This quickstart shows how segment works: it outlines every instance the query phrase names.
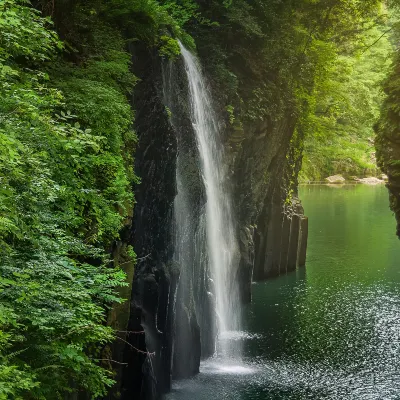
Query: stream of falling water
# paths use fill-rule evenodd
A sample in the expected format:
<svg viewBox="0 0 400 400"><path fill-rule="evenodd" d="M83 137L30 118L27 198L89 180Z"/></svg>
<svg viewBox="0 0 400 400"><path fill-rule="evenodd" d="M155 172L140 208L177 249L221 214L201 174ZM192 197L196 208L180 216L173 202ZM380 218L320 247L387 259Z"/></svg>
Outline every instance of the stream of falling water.
<svg viewBox="0 0 400 400"><path fill-rule="evenodd" d="M218 328L220 341L219 348L222 355L233 350L237 353L240 345L240 340L228 340L236 337L233 333L241 330L241 310L237 283L238 253L231 203L226 180L226 164L217 121L214 112L210 95L197 58L180 43L180 47L185 66L189 87L189 95L191 110L191 119L196 136L196 140L201 162L201 171L206 193L206 223L207 249L211 275L214 282Z"/></svg>

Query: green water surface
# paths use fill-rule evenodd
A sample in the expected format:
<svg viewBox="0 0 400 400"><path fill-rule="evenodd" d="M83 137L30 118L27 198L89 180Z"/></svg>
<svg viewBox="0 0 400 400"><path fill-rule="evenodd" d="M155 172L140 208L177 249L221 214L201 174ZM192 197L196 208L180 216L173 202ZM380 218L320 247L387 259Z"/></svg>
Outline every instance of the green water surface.
<svg viewBox="0 0 400 400"><path fill-rule="evenodd" d="M212 399L246 399L259 400L270 399L395 400L400 399L400 242L395 235L395 221L388 207L388 195L385 187L359 185L338 187L316 186L301 186L300 195L310 222L309 248L307 266L291 274L266 282L253 284L253 303L245 310L246 332L242 334L243 360L223 361L216 359L203 362L200 375L190 380L177 382L168 398L189 400Z"/></svg>

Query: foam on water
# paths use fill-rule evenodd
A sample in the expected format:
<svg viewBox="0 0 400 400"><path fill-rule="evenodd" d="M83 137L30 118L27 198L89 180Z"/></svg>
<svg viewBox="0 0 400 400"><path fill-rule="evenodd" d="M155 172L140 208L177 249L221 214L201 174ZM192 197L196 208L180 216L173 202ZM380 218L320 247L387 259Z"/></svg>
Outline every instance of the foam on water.
<svg viewBox="0 0 400 400"><path fill-rule="evenodd" d="M217 374L222 375L250 375L256 373L257 369L255 366L248 365L242 362L240 364L237 360L231 359L222 359L217 358L211 359L202 362L200 370L201 373L211 375Z"/></svg>
<svg viewBox="0 0 400 400"><path fill-rule="evenodd" d="M241 340L247 340L256 339L261 337L261 335L259 334L243 331L226 331L220 333L219 338L221 340L234 340L232 341Z"/></svg>

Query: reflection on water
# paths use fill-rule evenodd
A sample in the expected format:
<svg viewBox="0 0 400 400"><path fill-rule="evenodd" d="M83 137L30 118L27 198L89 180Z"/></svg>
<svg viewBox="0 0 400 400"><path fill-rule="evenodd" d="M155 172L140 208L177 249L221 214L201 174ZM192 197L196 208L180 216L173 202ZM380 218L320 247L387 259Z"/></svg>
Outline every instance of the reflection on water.
<svg viewBox="0 0 400 400"><path fill-rule="evenodd" d="M302 186L301 195L307 214L310 218L310 236L307 268L274 280L253 285L253 303L247 311L247 331L230 335L232 340L243 340L245 356L241 364L221 362L217 359L205 361L198 376L189 380L177 382L168 398L180 400L223 399L272 399L391 400L400 399L400 243L395 236L395 222L388 208L387 192L383 186L373 187L357 185L337 189L324 186Z"/></svg>

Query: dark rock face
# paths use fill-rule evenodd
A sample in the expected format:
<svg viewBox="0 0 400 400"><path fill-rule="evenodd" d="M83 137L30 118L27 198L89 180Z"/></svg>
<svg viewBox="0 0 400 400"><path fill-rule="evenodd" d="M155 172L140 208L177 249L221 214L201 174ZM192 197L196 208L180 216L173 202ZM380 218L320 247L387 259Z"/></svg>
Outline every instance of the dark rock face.
<svg viewBox="0 0 400 400"><path fill-rule="evenodd" d="M381 121L378 127L377 132L378 136L376 142L378 163L382 170L388 177L387 187L389 192L390 207L394 213L397 221L396 234L400 239L400 168L398 162L400 158L400 133L398 129L398 113L391 110L385 111L387 115L383 115L381 119L385 118L391 121L395 120L395 127L391 133L390 129L386 126L392 127L394 123L384 125ZM394 103L398 101L398 97L394 100L390 98L385 102L389 104L391 99Z"/></svg>
<svg viewBox="0 0 400 400"><path fill-rule="evenodd" d="M394 212L396 217L397 224L396 233L400 239L400 180L399 175L398 168L389 168L385 171L389 178L389 183L386 185L389 190L389 195L391 208ZM397 146L397 154L400 154L400 142Z"/></svg>
<svg viewBox="0 0 400 400"><path fill-rule="evenodd" d="M306 261L306 253L308 234L308 219L304 217L304 213L298 199L294 197L290 205L271 204L269 214L270 215L267 223L266 232L261 229L258 230L255 239L256 243L257 255L256 261L254 267L254 280L263 280L281 275L293 271L300 266L304 266Z"/></svg>
<svg viewBox="0 0 400 400"><path fill-rule="evenodd" d="M125 344L121 391L121 399L159 399L171 386L171 379L187 378L199 372L200 359L213 355L216 344L216 320L213 284L209 274L205 242L204 208L205 200L204 187L200 173L198 153L190 117L187 84L184 70L180 60L164 64L147 48L136 45L132 50L135 73L141 80L135 90L133 106L136 111L135 127L139 140L136 156L136 171L142 182L136 189L136 204L131 239L138 257L132 288L127 334L121 337ZM242 302L251 302L251 282L284 274L305 263L308 224L299 200L288 195L290 185L288 177L296 166L290 165L290 143L295 127L295 118L290 117L276 121L249 122L239 129L225 124L224 134L233 190L240 254L240 264L238 272Z"/></svg>
<svg viewBox="0 0 400 400"><path fill-rule="evenodd" d="M306 264L307 247L308 241L308 218L304 216L301 216L300 223L300 242L299 246L298 265L301 267L305 266Z"/></svg>
<svg viewBox="0 0 400 400"><path fill-rule="evenodd" d="M141 80L136 88L133 106L136 111L135 126L139 139L136 157L136 170L142 182L136 189L136 201L132 241L138 257L132 288L131 306L124 360L127 365L123 372L122 399L158 399L160 394L170 389L172 361L172 339L174 307L174 299L179 275L175 269L165 267L171 263L173 250L171 234L173 203L176 193L176 157L177 147L175 134L169 122L168 115L163 102L161 65L158 59L144 47L137 46L132 50L135 73Z"/></svg>
<svg viewBox="0 0 400 400"><path fill-rule="evenodd" d="M396 233L400 239L400 140L400 116L398 111L400 94L400 87L399 83L400 71L400 58L398 54L394 61L393 68L389 77L384 84L384 90L387 97L384 101L381 110L381 115L379 120L374 127L376 134L375 145L378 164L382 171L388 178L387 187L389 191L390 206L395 215L397 222Z"/></svg>
<svg viewBox="0 0 400 400"><path fill-rule="evenodd" d="M171 113L170 119L176 135L178 144L177 174L178 190L174 205L175 213L174 225L175 237L175 261L179 264L180 274L176 302L176 308L173 368L173 378L177 379L190 377L199 372L200 358L210 356L214 353L216 330L214 326L215 320L213 300L209 295L211 291L206 250L206 236L204 222L205 190L203 180L200 173L200 161L194 132L190 116L187 80L182 62L177 61L164 66L164 86L165 102Z"/></svg>
<svg viewBox="0 0 400 400"><path fill-rule="evenodd" d="M288 193L291 185L296 189L296 182L290 184L287 174L296 175L300 166L290 163L290 141L293 136L296 123L295 117L288 117L277 121L267 121L256 123L247 123L243 129L242 136L238 150L234 149L239 134L236 130L233 134L235 140L230 142L234 164L235 199L238 199L236 212L239 217L239 224L241 231L246 230L251 233L245 241L241 240L240 246L241 254L241 288L244 301L251 301L251 280L262 280L277 276L291 271L300 265L304 265L308 231L308 225L299 223L304 217L304 211L296 196L287 204ZM300 224L303 228L302 236L300 232Z"/></svg>

